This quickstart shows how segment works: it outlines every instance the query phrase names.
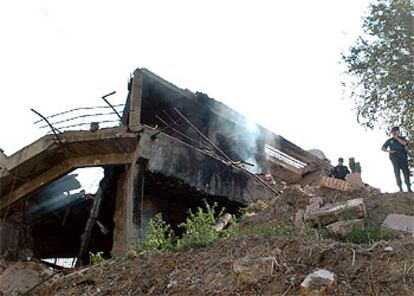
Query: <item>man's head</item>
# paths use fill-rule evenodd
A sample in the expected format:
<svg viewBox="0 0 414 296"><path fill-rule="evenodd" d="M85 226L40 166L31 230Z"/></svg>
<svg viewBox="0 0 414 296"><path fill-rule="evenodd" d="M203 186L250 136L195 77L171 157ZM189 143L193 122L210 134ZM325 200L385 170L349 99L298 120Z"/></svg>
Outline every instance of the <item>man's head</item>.
<svg viewBox="0 0 414 296"><path fill-rule="evenodd" d="M344 160L341 156L338 160L338 164L341 165L343 165L344 161Z"/></svg>
<svg viewBox="0 0 414 296"><path fill-rule="evenodd" d="M391 134L393 137L400 136L400 130L398 126L396 126L391 129Z"/></svg>

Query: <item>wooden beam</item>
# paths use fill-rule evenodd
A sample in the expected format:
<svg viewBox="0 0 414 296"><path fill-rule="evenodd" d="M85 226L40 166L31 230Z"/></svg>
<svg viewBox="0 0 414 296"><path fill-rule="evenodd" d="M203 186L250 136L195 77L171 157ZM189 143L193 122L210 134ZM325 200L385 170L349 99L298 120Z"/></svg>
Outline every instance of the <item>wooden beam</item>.
<svg viewBox="0 0 414 296"><path fill-rule="evenodd" d="M138 68L134 73L134 77L133 77L131 90L130 97L130 107L129 122L129 126L130 130L136 132L140 129L141 119L142 94L143 79L143 75Z"/></svg>
<svg viewBox="0 0 414 296"><path fill-rule="evenodd" d="M85 226L85 229L83 234L81 237L81 244L80 248L77 259L76 266L82 266L87 255L87 250L88 252L91 237L92 233L93 227L94 226L99 214L101 202L102 201L103 193L101 188L100 187L97 193L96 193L94 201L92 207L90 211L90 215L87 222Z"/></svg>
<svg viewBox="0 0 414 296"><path fill-rule="evenodd" d="M77 168L101 166L126 164L131 162L131 154L104 154L102 155L85 156L66 160L57 165L40 175L31 179L4 197L0 197L0 210L29 195L62 176Z"/></svg>

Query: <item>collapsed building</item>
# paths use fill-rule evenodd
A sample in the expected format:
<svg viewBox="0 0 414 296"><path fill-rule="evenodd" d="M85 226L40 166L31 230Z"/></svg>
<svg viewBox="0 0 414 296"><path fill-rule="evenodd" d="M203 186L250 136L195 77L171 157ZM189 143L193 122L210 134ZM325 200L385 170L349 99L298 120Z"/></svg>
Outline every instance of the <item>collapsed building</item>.
<svg viewBox="0 0 414 296"><path fill-rule="evenodd" d="M231 212L254 201L270 199L279 193L276 182L269 182L268 175L274 181L283 181L289 184L310 185L331 168L329 162L254 123L228 107L202 93L194 93L179 88L145 69L136 69L128 85L128 95L121 114L111 105L118 118L115 127L99 128L99 122L92 122L89 130L72 130L64 131L55 127L52 116L43 119L51 128L52 132L10 156L0 153L0 253L14 260L30 257L41 259L50 258L78 258L78 264L88 263L88 252L102 252L107 255L113 254L122 256L138 241L143 239L149 219L160 213L173 227L184 221L188 209L215 203ZM84 167L101 167L104 172L97 191L91 194L83 191L73 171Z"/></svg>

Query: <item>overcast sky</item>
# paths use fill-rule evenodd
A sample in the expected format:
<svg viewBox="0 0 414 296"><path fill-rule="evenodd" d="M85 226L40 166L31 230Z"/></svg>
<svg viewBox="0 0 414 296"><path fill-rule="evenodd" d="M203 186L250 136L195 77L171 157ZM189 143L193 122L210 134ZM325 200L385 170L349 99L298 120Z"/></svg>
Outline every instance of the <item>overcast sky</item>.
<svg viewBox="0 0 414 296"><path fill-rule="evenodd" d="M109 99L115 103L123 103L126 95L126 85L129 75L137 67L145 67L180 87L209 94L274 132L281 135L305 149L319 148L335 163L339 156L346 158L353 156L362 164L364 181L385 191L395 191L396 187L388 156L379 150L386 138L384 131L366 131L357 124L351 99L344 96L341 84L343 68L339 63L342 51L350 46L361 31L361 17L366 11L368 1L354 0L296 1L103 1L78 1L0 0L0 99L0 146L9 155L43 135L43 131L33 125L36 116L29 111L32 107L46 115L80 106L92 106L101 104L100 96L114 90L118 93Z"/></svg>

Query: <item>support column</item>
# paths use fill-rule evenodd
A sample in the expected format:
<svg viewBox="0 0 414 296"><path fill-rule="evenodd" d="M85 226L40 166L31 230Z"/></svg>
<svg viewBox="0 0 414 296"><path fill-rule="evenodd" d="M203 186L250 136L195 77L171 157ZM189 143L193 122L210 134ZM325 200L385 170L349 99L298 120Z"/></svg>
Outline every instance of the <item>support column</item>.
<svg viewBox="0 0 414 296"><path fill-rule="evenodd" d="M144 186L145 164L140 162L129 165L127 168L127 172L121 176L117 184L116 207L114 217L115 227L114 232L112 253L118 256L123 256L136 244L141 240L141 220L144 192Z"/></svg>
<svg viewBox="0 0 414 296"><path fill-rule="evenodd" d="M134 76L132 82L130 97L130 104L129 123L129 127L131 131L138 131L140 127L141 121L141 116L142 96L143 76L139 69L134 71Z"/></svg>

